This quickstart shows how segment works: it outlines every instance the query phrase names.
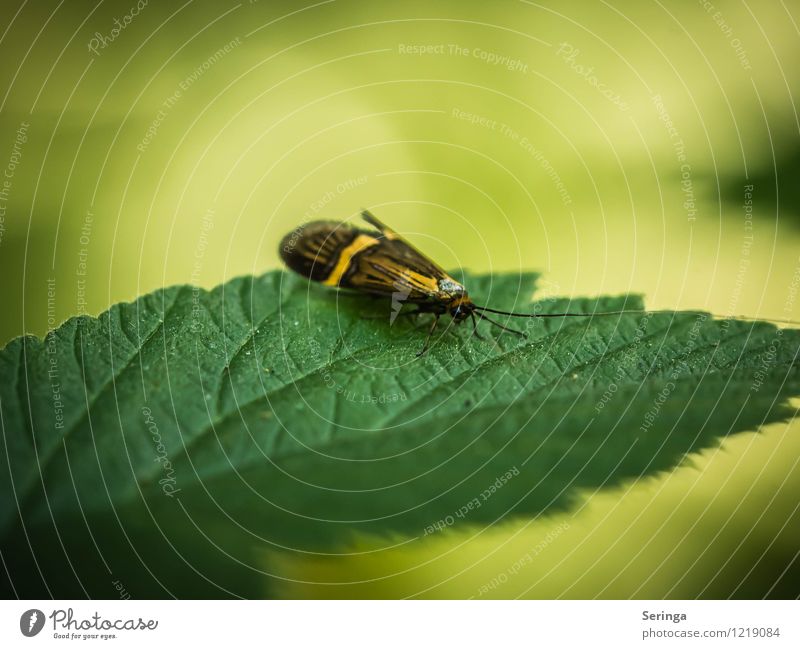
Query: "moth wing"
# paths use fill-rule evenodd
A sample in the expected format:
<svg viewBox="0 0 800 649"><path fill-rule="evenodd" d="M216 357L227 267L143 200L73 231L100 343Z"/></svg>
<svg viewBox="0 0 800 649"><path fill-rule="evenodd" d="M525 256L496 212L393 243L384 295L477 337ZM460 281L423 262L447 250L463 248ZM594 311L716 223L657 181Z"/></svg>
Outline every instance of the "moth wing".
<svg viewBox="0 0 800 649"><path fill-rule="evenodd" d="M356 289L374 294L390 296L413 302L427 301L437 299L439 292L437 279L428 274L420 273L408 267L396 254L396 246L386 246L382 243L367 250L355 260L353 272L344 276L339 284L340 287Z"/></svg>
<svg viewBox="0 0 800 649"><path fill-rule="evenodd" d="M453 297L451 292L442 290L441 285L460 287L447 273L397 233L365 210L362 217L377 230L362 230L345 223L318 221L305 224L285 236L280 246L281 257L289 268L309 279L329 285L352 289L411 302L433 302L447 300Z"/></svg>
<svg viewBox="0 0 800 649"><path fill-rule="evenodd" d="M445 271L429 258L418 250L398 233L382 222L365 209L362 213L362 218L379 230L383 236L380 238L381 244L387 255L404 262L410 271L437 279L452 279Z"/></svg>
<svg viewBox="0 0 800 649"><path fill-rule="evenodd" d="M361 213L362 219L374 227L388 238L401 238L400 235L376 217L368 210L364 209Z"/></svg>
<svg viewBox="0 0 800 649"><path fill-rule="evenodd" d="M346 224L329 221L315 221L303 225L286 235L280 244L279 251L283 260L290 269L314 281L324 281L330 274L337 263L341 251L353 242L360 231Z"/></svg>
<svg viewBox="0 0 800 649"><path fill-rule="evenodd" d="M439 281L445 279L452 280L446 272L407 241L403 237L365 210L362 215L365 221L377 228L380 233L377 237L378 243L358 256L355 271L350 277L344 278L340 286L360 289L376 294L398 297L411 302L438 300L450 296L443 294L439 287Z"/></svg>

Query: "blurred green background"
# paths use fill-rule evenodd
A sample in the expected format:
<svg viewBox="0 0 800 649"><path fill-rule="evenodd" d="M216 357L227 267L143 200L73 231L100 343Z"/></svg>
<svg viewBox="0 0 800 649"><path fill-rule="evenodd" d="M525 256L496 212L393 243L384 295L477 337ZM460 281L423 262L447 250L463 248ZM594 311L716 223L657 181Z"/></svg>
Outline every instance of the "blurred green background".
<svg viewBox="0 0 800 649"><path fill-rule="evenodd" d="M123 2L5 3L0 83L0 191L0 341L47 329L78 313L93 314L166 284L193 283L210 288L232 277L277 267L279 237L307 218L352 219L367 206L446 267L487 271L531 269L542 271L541 295L644 294L651 308L701 308L720 313L800 319L796 298L800 274L800 125L794 100L800 90L800 11L794 3L681 2L307 2ZM583 507L555 518L452 532L387 551L385 540L357 539L338 556L302 560L264 553L265 585L291 597L641 597L750 596L775 583L771 596L785 595L781 580L796 573L800 540L800 427L790 422L728 440L719 450L692 457L675 473L586 496ZM56 299L48 304L48 281L55 280ZM525 565L512 569L533 548L539 548Z"/></svg>

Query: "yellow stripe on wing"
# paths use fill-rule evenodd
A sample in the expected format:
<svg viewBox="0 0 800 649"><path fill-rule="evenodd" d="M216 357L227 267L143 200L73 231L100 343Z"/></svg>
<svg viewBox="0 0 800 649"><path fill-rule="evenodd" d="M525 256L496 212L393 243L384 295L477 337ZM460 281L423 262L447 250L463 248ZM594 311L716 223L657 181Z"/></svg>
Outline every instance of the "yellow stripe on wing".
<svg viewBox="0 0 800 649"><path fill-rule="evenodd" d="M336 265L329 275L322 283L329 286L337 286L342 277L348 268L353 257L364 250L380 243L378 239L372 236L364 234L360 234L354 239L352 243L342 250Z"/></svg>
<svg viewBox="0 0 800 649"><path fill-rule="evenodd" d="M422 292L432 295L436 294L438 291L438 279L424 275L408 269L404 269L400 276L402 278L403 282Z"/></svg>

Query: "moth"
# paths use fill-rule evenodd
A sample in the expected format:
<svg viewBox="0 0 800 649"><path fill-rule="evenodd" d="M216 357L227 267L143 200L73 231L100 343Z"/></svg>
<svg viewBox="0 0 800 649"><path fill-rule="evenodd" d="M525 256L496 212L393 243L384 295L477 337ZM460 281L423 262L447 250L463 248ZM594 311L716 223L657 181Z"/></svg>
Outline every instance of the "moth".
<svg viewBox="0 0 800 649"><path fill-rule="evenodd" d="M304 277L327 286L353 290L366 294L390 297L416 306L416 310L406 311L401 315L434 314L422 348L416 356L425 354L441 316L448 314L457 325L470 318L476 337L481 337L477 327L478 320L483 320L505 331L526 337L525 333L505 326L485 314L490 313L518 317L585 317L598 314L569 313L521 314L475 305L465 287L395 231L379 220L365 209L361 216L374 230L361 229L346 223L330 221L315 221L300 226L285 236L281 242L279 252L284 263L292 270ZM613 315L621 312L603 312L603 315Z"/></svg>

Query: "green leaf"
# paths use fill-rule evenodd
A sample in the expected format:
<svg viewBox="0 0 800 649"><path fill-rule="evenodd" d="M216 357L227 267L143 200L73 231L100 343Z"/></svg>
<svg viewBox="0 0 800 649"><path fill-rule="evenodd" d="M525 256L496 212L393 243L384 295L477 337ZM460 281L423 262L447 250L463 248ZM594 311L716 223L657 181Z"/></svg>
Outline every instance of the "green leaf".
<svg viewBox="0 0 800 649"><path fill-rule="evenodd" d="M338 293L280 272L235 279L209 292L187 286L163 289L95 317L73 318L41 340L24 336L0 351L0 423L4 442L0 451L0 543L14 593L26 597L116 597L115 579L134 597L256 596L264 579L258 556L267 548L324 553L356 531L423 537L457 525L493 523L511 515L537 516L573 504L578 490L595 489L669 470L689 453L718 443L723 436L790 416L786 399L800 392L798 331L686 313L587 318L500 321L527 329L527 340L481 323L482 341L445 317L429 354L416 358L429 321L400 317L391 326L389 301ZM465 276L464 280L476 302L496 307L556 312L644 308L637 296L530 303L536 276Z"/></svg>

